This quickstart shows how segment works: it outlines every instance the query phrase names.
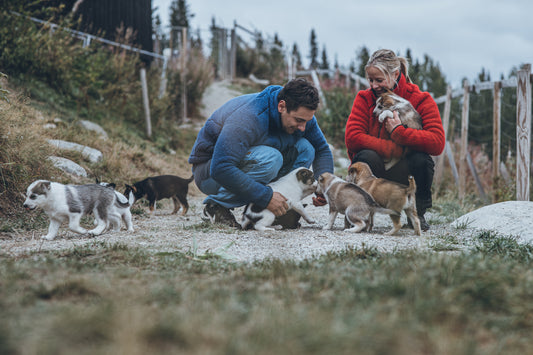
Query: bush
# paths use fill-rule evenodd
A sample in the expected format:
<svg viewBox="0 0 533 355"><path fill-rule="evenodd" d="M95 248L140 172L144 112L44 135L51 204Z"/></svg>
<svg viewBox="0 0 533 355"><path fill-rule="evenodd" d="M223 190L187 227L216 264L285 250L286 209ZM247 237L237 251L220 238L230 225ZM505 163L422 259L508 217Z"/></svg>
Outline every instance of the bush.
<svg viewBox="0 0 533 355"><path fill-rule="evenodd" d="M336 146L344 147L345 133L345 129L346 123L351 111L353 101L356 95L356 94L352 89L337 87L324 92L327 107L321 108L317 114L319 125L330 143Z"/></svg>

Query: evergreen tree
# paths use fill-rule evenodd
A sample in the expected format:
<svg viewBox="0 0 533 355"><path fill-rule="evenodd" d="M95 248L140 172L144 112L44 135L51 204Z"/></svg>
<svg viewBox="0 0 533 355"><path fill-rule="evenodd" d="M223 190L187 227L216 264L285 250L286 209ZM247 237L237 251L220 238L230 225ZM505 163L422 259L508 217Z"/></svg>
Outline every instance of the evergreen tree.
<svg viewBox="0 0 533 355"><path fill-rule="evenodd" d="M184 27L189 29L189 20L195 15L190 12L189 7L186 2L186 0L173 0L170 6L170 22L171 30L174 35L171 36L173 42L171 47L176 48L184 39L181 38L182 34L181 28ZM189 32L186 36L190 36ZM180 40L178 43L178 37Z"/></svg>
<svg viewBox="0 0 533 355"><path fill-rule="evenodd" d="M330 69L328 58L327 59L326 47L324 46L322 51L321 62L319 66L320 69Z"/></svg>
<svg viewBox="0 0 533 355"><path fill-rule="evenodd" d="M293 44L292 53L292 57L295 62L295 66L297 70L303 69L302 61L300 52L296 43Z"/></svg>
<svg viewBox="0 0 533 355"><path fill-rule="evenodd" d="M310 39L310 56L309 54L310 62L310 68L312 69L316 69L319 67L318 58L318 48L316 36L315 31L314 29L311 30Z"/></svg>
<svg viewBox="0 0 533 355"><path fill-rule="evenodd" d="M356 60L358 64L355 66L356 74L364 78L366 77L366 74L365 67L370 57L370 54L368 49L366 46L362 46L356 53Z"/></svg>

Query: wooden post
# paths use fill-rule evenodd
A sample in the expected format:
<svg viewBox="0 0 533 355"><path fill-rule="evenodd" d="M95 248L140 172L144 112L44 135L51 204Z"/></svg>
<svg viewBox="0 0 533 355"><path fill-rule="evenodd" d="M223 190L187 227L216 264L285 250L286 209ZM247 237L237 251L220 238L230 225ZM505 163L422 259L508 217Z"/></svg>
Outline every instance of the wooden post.
<svg viewBox="0 0 533 355"><path fill-rule="evenodd" d="M492 180L493 184L492 203L496 202L496 195L494 192L496 181L500 174L500 168L501 136L501 82L494 82L493 99L493 146L492 169Z"/></svg>
<svg viewBox="0 0 533 355"><path fill-rule="evenodd" d="M187 88L186 84L187 80L186 78L187 74L187 28L182 26L182 42L181 65L181 84L182 88L181 93L181 98L183 111L182 116L183 116L182 120L186 122L187 116Z"/></svg>
<svg viewBox="0 0 533 355"><path fill-rule="evenodd" d="M459 173L459 197L462 201L464 199L466 191L466 184L467 162L468 138L469 112L469 84L467 79L464 82L463 106L462 113L461 138L460 156Z"/></svg>
<svg viewBox="0 0 533 355"><path fill-rule="evenodd" d="M146 70L145 68L141 68L140 72L141 80L142 91L143 103L145 112L146 128L146 133L148 138L151 138L152 134L151 124L150 109L149 104L148 91L146 77Z"/></svg>
<svg viewBox="0 0 533 355"><path fill-rule="evenodd" d="M530 179L530 147L531 143L530 139L531 125L531 81L530 77L531 69L531 64L525 64L522 69L518 71L517 76L517 156L516 187L516 199L519 201L529 201L530 191L529 185Z"/></svg>
<svg viewBox="0 0 533 355"><path fill-rule="evenodd" d="M233 81L236 79L236 56L237 46L236 27L236 23L234 23L234 27L231 31L231 38L230 59L230 80Z"/></svg>
<svg viewBox="0 0 533 355"><path fill-rule="evenodd" d="M446 99L443 114L443 125L445 136L445 142L447 145L448 138L447 134L449 127L449 121L451 109L452 93L452 89L449 84L447 87ZM444 163L445 153L443 152L437 158L437 162L435 170L435 181L437 186L439 186L441 182L444 169Z"/></svg>

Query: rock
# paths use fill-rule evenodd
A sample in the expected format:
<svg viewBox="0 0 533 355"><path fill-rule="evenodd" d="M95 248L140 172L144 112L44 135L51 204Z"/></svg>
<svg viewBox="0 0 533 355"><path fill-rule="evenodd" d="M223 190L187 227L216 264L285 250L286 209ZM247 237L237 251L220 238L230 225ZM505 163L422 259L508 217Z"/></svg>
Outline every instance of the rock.
<svg viewBox="0 0 533 355"><path fill-rule="evenodd" d="M87 130L95 132L104 140L108 139L108 136L105 130L99 125L93 122L85 120L80 120L78 123L81 127Z"/></svg>
<svg viewBox="0 0 533 355"><path fill-rule="evenodd" d="M60 149L62 149L81 152L82 156L86 159L93 163L97 163L103 160L103 154L99 150L71 142L60 140L49 139L48 142L52 145Z"/></svg>
<svg viewBox="0 0 533 355"><path fill-rule="evenodd" d="M452 223L452 227L457 228L463 228L481 230L493 230L504 236L516 236L525 242L533 242L533 202L527 201L506 201L482 207L476 210L461 216Z"/></svg>
<svg viewBox="0 0 533 355"><path fill-rule="evenodd" d="M85 169L71 160L62 157L52 156L51 156L47 158L52 161L54 166L70 174L83 177L87 177L87 173Z"/></svg>

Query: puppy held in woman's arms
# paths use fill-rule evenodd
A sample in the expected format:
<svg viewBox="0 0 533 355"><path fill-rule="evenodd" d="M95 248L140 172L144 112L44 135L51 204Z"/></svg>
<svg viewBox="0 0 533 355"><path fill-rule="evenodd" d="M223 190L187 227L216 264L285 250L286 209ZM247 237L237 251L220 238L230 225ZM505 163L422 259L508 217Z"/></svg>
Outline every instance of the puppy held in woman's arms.
<svg viewBox="0 0 533 355"><path fill-rule="evenodd" d="M376 106L373 112L374 116L378 118L379 122L382 123L388 118L393 118L393 111L397 111L400 120L403 126L414 129L421 130L422 128L422 120L420 115L411 104L409 101L396 94L389 90L381 94L380 96L376 101ZM387 170L396 164L401 159L393 158L389 161L385 161L385 167ZM409 149L405 149L404 154L405 155Z"/></svg>
<svg viewBox="0 0 533 355"><path fill-rule="evenodd" d="M23 205L27 210L42 209L50 219L50 223L47 234L41 237L52 241L57 235L62 222L68 221L68 227L71 231L82 234L100 235L110 226L115 230L119 230L121 225L121 216L118 209L129 207L128 203L118 201L113 189L96 184L80 185L66 185L45 180L38 180L30 184L26 193L26 198ZM93 213L96 223L95 229L87 230L80 225L81 217Z"/></svg>

